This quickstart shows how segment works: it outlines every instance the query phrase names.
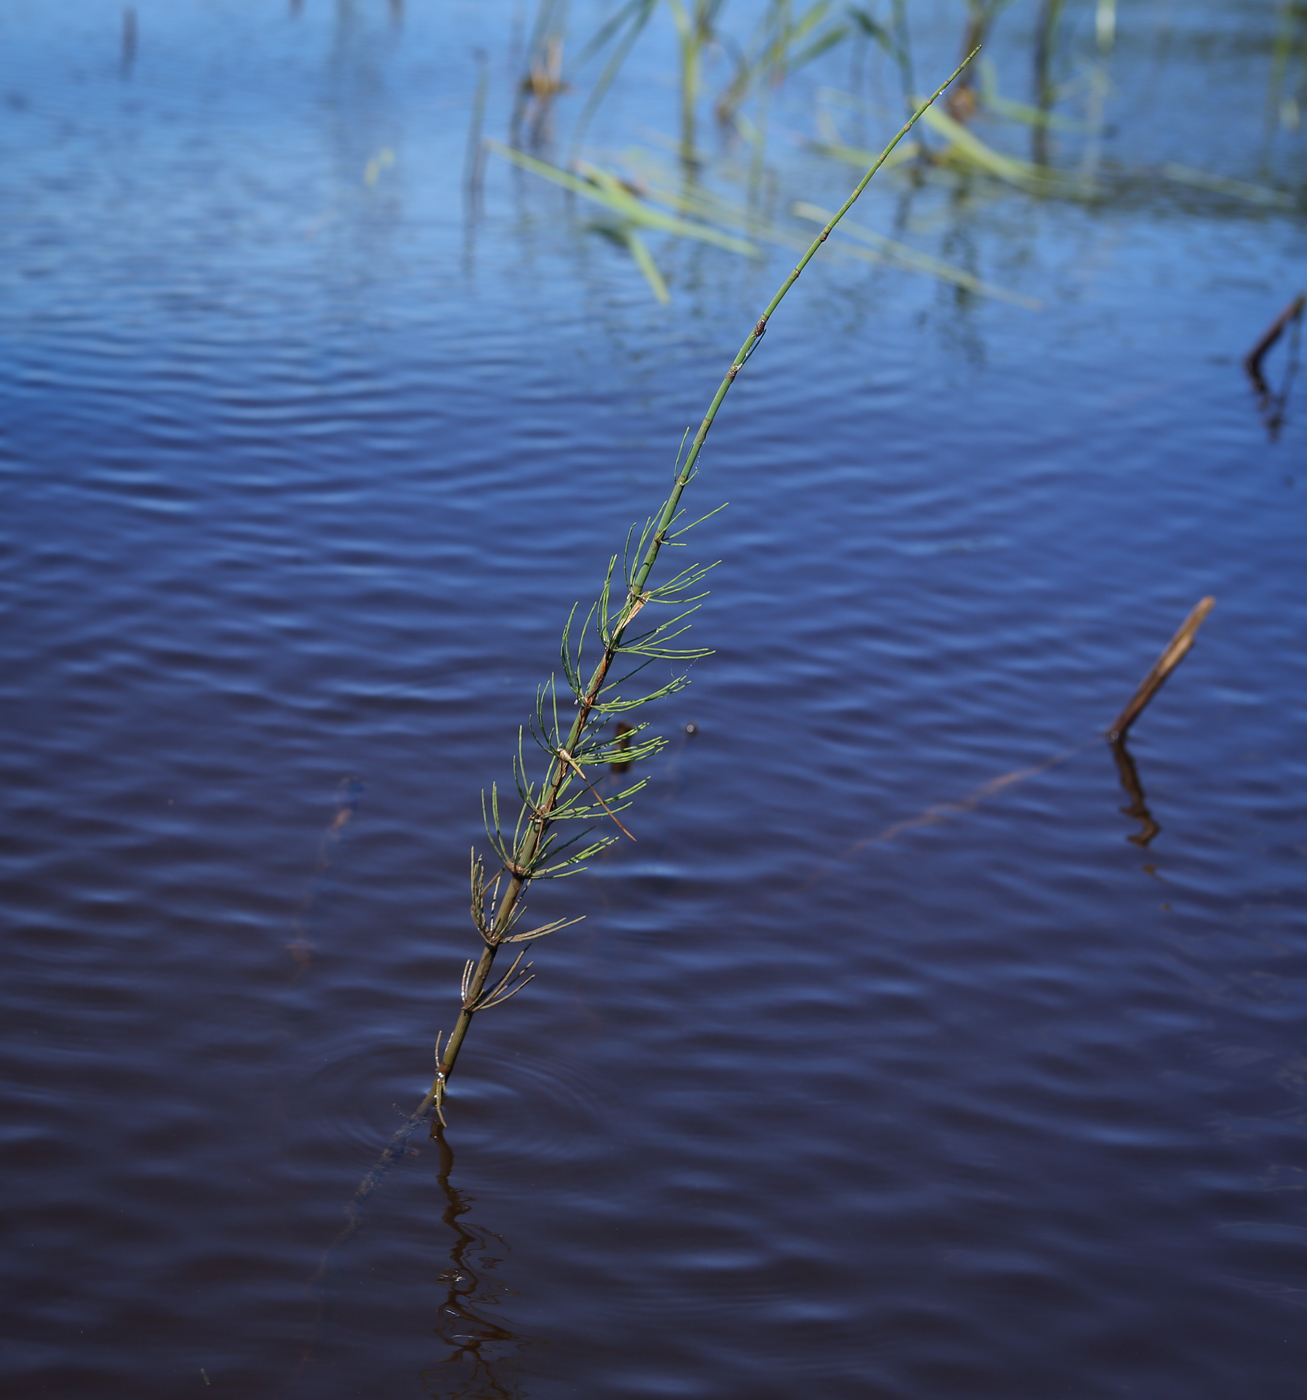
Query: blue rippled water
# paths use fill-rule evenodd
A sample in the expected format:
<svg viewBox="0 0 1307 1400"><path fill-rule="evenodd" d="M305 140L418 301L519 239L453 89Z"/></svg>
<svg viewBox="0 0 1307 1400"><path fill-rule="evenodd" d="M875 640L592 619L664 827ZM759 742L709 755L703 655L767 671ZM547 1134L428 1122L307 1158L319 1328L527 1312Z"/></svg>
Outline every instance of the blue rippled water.
<svg viewBox="0 0 1307 1400"><path fill-rule="evenodd" d="M703 461L699 550L719 565L695 635L714 650L657 718L671 741L629 823L637 836L532 904L587 919L539 947L532 987L474 1028L452 1090L446 1151L416 1134L346 1228L351 1196L425 1088L471 942L465 880L483 784L502 780L536 684L556 666L560 623L667 481L677 446L786 264L652 239L673 300L658 307L628 258L558 191L492 161L479 210L461 189L478 47L489 55L488 131L502 134L527 15L520 5L140 1L127 56L119 6L13 0L0 18L0 427L5 969L2 997L4 1394L19 1397L587 1397L1292 1400L1307 1364L1307 748L1303 397L1271 440L1238 361L1304 279L1303 215L1143 177L1102 203L1041 203L1013 191L874 184L858 216L1044 306L967 298L929 279L830 256L808 272L730 396ZM1122 9L1112 160L1133 170L1179 159L1235 178L1260 140L1271 6ZM1136 727L1130 746L1157 834L1146 847L1102 732L1193 603L1217 597L1192 653ZM676 128L669 37L656 28L593 131L608 150ZM850 176L777 140L778 189L829 204ZM921 69L952 54L956 15L924 22ZM788 87L792 125L817 85L846 79L834 57ZM1300 136L1260 176L1302 180Z"/></svg>

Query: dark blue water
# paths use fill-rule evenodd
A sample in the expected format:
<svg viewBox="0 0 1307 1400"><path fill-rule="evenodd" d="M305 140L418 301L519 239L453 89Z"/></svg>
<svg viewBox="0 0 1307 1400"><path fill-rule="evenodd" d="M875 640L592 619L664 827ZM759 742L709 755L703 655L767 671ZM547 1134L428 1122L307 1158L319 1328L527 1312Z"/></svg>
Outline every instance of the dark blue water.
<svg viewBox="0 0 1307 1400"><path fill-rule="evenodd" d="M698 556L722 561L693 635L715 651L655 717L670 741L619 845L579 877L533 894L533 913L588 918L539 946L530 989L474 1026L452 1088L445 1153L419 1133L342 1240L350 1197L430 1080L435 1032L452 1024L460 969L474 946L465 883L483 784L503 780L536 684L556 668L560 624L668 481L677 444L788 264L650 236L673 300L660 308L624 250L587 227L596 212L492 158L479 210L461 191L478 46L488 53L487 132L503 136L530 13L507 5L138 3L135 51L124 55L118 6L14 0L0 17L4 883L4 1394L17 1397L422 1396L1225 1400L1298 1397L1307 1360L1307 690L1304 412L1301 390L1273 442L1239 360L1304 280L1303 215L1150 176L1166 160L1292 192L1303 180L1303 134L1264 135L1273 6L1122 7L1104 152L1118 192L1093 202L1041 201L985 182L874 183L858 219L1044 305L1039 312L832 254L806 273L728 400L703 460ZM838 49L778 97L765 196L785 232L790 199L835 203L853 173L800 150L820 85L850 87L850 54ZM662 17L603 111L591 141L610 153L675 132L674 45ZM1155 835L1146 846L1102 732L1192 604L1211 593L1218 605L1130 741ZM921 70L947 72L962 21L947 5L917 11ZM1026 4L1005 16L1004 84L1025 98ZM1024 155L1029 133L980 126L987 139ZM868 92L891 95L888 66L869 62ZM1072 7L1079 64L1093 16Z"/></svg>

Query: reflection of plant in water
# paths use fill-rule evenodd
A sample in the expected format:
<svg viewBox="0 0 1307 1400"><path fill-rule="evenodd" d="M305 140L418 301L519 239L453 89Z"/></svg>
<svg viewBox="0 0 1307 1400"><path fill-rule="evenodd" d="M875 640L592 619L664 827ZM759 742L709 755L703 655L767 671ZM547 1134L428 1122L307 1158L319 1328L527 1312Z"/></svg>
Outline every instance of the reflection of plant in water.
<svg viewBox="0 0 1307 1400"><path fill-rule="evenodd" d="M1151 814L1134 760L1123 739L1113 739L1110 744L1117 767L1122 787L1130 799L1130 804L1119 809L1124 815L1128 815L1141 823L1141 830L1128 836L1130 842L1144 848L1160 833L1161 828Z"/></svg>
<svg viewBox="0 0 1307 1400"><path fill-rule="evenodd" d="M681 155L686 162L694 161L696 152L696 116L702 83L703 52L716 36L716 20L726 0L667 0L677 31L680 62L681 103Z"/></svg>
<svg viewBox="0 0 1307 1400"><path fill-rule="evenodd" d="M526 71L519 84L512 119L513 141L519 140L522 123L530 112L532 139L537 144L549 138L555 99L568 87L563 78L564 31L566 18L567 0L540 0L526 57Z"/></svg>
<svg viewBox="0 0 1307 1400"><path fill-rule="evenodd" d="M1289 397L1298 369L1302 327L1307 294L1299 293L1279 315L1245 359L1245 368L1257 397L1258 405L1271 440L1277 441L1283 426ZM1279 388L1273 390L1264 375L1264 363L1268 355L1283 335L1287 328L1290 332L1287 362Z"/></svg>
<svg viewBox="0 0 1307 1400"><path fill-rule="evenodd" d="M847 39L855 31L850 21L838 19L830 23L833 7L830 0L817 0L796 14L788 0L771 0L754 41L737 55L735 73L715 104L715 111L720 122L733 122L745 100L755 91L765 94L767 87L779 85L785 77ZM864 30L869 23L877 33L879 29L864 10L856 15Z"/></svg>
<svg viewBox="0 0 1307 1400"><path fill-rule="evenodd" d="M626 247L661 303L671 300L667 286L638 230L642 228L701 241L746 256L757 256L760 243L801 251L808 241L781 230L754 213L697 185L679 184L666 169L640 151L628 152L627 162L640 177L637 183L623 180L589 162L577 160L574 174L492 140L484 146L515 164L612 212L618 222L590 225ZM926 274L982 296L991 297L1034 310L1043 309L1040 301L989 283L969 271L845 220L837 230L843 237L835 247L847 257ZM819 149L863 170L878 158L873 152L834 144ZM825 224L830 214L806 201L796 201L790 211L799 219ZM895 153L909 160L918 147L906 141ZM1014 169L1034 171L1033 180L1041 173L1022 162L1009 160ZM750 242L723 232L721 226L734 229L756 241ZM671 208L675 214L663 214L649 205ZM885 167L898 162L892 156Z"/></svg>
<svg viewBox="0 0 1307 1400"><path fill-rule="evenodd" d="M1273 50L1267 102L1267 115L1269 127L1295 131L1302 125L1302 108L1307 102L1307 4L1302 0L1281 0L1277 18L1277 30Z"/></svg>
<svg viewBox="0 0 1307 1400"><path fill-rule="evenodd" d="M967 14L962 43L962 52L966 54L986 43L997 15L1012 0L967 0ZM959 122L967 121L976 114L979 105L972 73L968 70L950 94L947 105L949 114Z"/></svg>
<svg viewBox="0 0 1307 1400"><path fill-rule="evenodd" d="M746 256L753 256L758 251L752 244L722 232L707 222L670 216L651 209L637 197L637 188L584 161L577 161L578 174L573 174L494 141L487 141L486 147L518 165L606 209L616 216L616 224L601 223L593 227L627 246L658 300L665 303L670 299L664 281L638 231L645 228L700 240Z"/></svg>
<svg viewBox="0 0 1307 1400"><path fill-rule="evenodd" d="M789 0L769 0L752 39L743 45L726 38L718 25L726 0L665 0L676 31L680 88L680 155L688 164L697 161L697 116L703 88L704 57L711 48L728 43L735 56L735 71L714 105L719 122L737 125L748 134L765 128L766 92L789 74L850 37L860 27L864 33L879 34L879 27L865 10L852 9L848 17L841 16L831 0L815 0L797 12ZM608 58L578 119L573 145L579 144L598 105L658 7L659 0L630 0L599 29L582 51L578 68L607 50ZM740 109L751 93L759 92L764 110L760 123L742 123Z"/></svg>
<svg viewBox="0 0 1307 1400"><path fill-rule="evenodd" d="M1044 120L1032 124L1033 136L1032 157L1036 164L1045 165L1048 161L1048 116L1056 100L1057 92L1052 76L1052 61L1056 45L1063 0L1040 0L1040 10L1036 21L1033 52L1033 90L1036 109Z"/></svg>
<svg viewBox="0 0 1307 1400"><path fill-rule="evenodd" d="M753 30L736 39L727 27L726 0L627 0L617 5L562 71L565 0L540 0L511 127L512 146L520 146L525 114L535 111L528 131L537 147L548 140L559 96L586 88L564 165L531 168L562 183L581 169L577 158L595 113L654 17L665 11L675 35L680 139L666 138L680 156L683 215L700 195L711 157L697 129L714 55L728 69L711 103L723 143L717 174L745 181L747 193L731 220L753 222L776 178L767 156L773 95L788 76L820 56L851 44L853 93L820 88L815 114L820 139L803 143L814 154L866 167L865 137L843 137L829 109L832 101L881 120L888 96L864 97L866 51L875 46L890 60L909 113L916 106L911 18L921 24L926 8L900 0L761 0L732 7L729 18L753 16ZM944 109L927 113L932 140L920 136L896 153L909 191L928 184L952 184L965 193L1005 186L1039 198L1098 202L1178 185L1231 201L1290 211L1300 198L1287 188L1195 169L1171 161L1149 171L1104 158L1118 0L1029 0L1026 13L1032 101L1015 100L999 90L999 65L987 61L965 71ZM1281 0L1275 34L1266 36L1271 52L1269 101L1289 129L1298 127L1299 94L1307 90L1307 0ZM628 198L619 220L590 226L627 250L658 301L670 301L668 285L640 231L638 200ZM955 17L968 53L981 38L991 43L997 21L1015 0L959 0ZM1012 153L1004 128L1031 131L1030 160ZM616 178L600 170L594 155L583 176L588 196ZM755 240L784 244L789 232L755 225L747 230ZM944 280L982 282L970 269L941 271ZM741 138L750 149L743 169L731 156ZM929 258L916 254L899 263L926 272ZM1053 136L1068 148L1060 168L1054 163ZM767 199L768 223L788 201ZM597 64L591 82L580 79Z"/></svg>
<svg viewBox="0 0 1307 1400"><path fill-rule="evenodd" d="M1105 158L1109 96L1117 89L1109 78L1117 37L1117 0L1092 0L1074 13L1088 23L1072 26L1066 0L1032 0L1028 38L1033 68L1032 103L1000 93L998 65L984 59L954 87L947 109L931 109L924 121L939 140L916 139L895 154L906 191L949 182L966 194L1007 186L1038 198L1098 202L1121 196L1136 198L1176 184L1232 202L1291 211L1302 197L1285 188L1169 162L1150 170ZM848 41L855 45L851 93L819 87L815 117L820 139L803 143L813 153L866 167L865 138L844 139L829 109L832 103L881 119L886 103L865 98L862 59L869 44L879 47L895 66L910 111L918 99L912 84L912 41L907 0L881 0L838 8L823 1L764 0L753 36L743 43L732 40L720 21L724 4L713 10L713 46L730 56L732 70L713 105L725 139L718 173L733 181L745 173L730 155L735 137L748 141L747 196L734 218L753 218L763 189L774 190L775 172L765 163L771 95L788 73ZM606 52L608 62L587 98L572 141L575 155L592 115L659 0L629 0L582 52L585 60ZM1307 0L1292 0L1274 48L1272 82L1276 92L1307 84ZM693 115L686 96L701 84L682 85L682 193L687 201L698 197L709 161L702 148L686 161ZM992 36L997 19L1013 0L965 0L962 28L968 52L977 35ZM669 294L646 248L629 242L624 230L603 230L628 247L660 302ZM1033 144L1028 160L1014 154L1003 128L1029 129ZM754 226L748 232L759 241L784 242L787 233ZM1052 141L1056 134L1068 149L1059 169L1053 160ZM786 201L769 200L769 220ZM924 272L925 260L917 255L906 262ZM985 118L984 139L977 132L979 117Z"/></svg>
<svg viewBox="0 0 1307 1400"><path fill-rule="evenodd" d="M440 1158L438 1181L445 1198L442 1220L452 1233L448 1266L438 1277L447 1290L438 1314L434 1332L451 1350L438 1366L421 1373L428 1394L448 1400L514 1400L523 1394L513 1373L520 1354L532 1341L513 1332L501 1321L483 1315L483 1309L497 1307L509 1291L505 1285L484 1277L501 1263L500 1253L507 1247L501 1237L464 1221L474 1201L453 1187L450 1180L455 1156L438 1127L433 1135L439 1146Z"/></svg>

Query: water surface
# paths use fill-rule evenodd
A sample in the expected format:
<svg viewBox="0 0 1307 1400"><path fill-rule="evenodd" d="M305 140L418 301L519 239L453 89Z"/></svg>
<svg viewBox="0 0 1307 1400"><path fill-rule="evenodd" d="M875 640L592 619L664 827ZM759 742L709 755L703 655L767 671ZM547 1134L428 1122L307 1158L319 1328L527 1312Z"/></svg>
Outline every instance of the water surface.
<svg viewBox="0 0 1307 1400"><path fill-rule="evenodd" d="M677 444L787 264L651 239L673 299L659 308L628 257L561 193L492 161L478 212L460 189L478 46L489 54L488 132L503 135L522 24L509 5L142 3L129 56L116 7L24 3L1 17L2 397L6 931L3 1036L6 1393L66 1397L592 1396L1290 1399L1307 1364L1306 687L1302 400L1272 442L1238 361L1304 279L1302 215L1142 177L1101 203L1042 202L996 187L874 185L859 218L1044 305L1040 313L835 256L810 269L733 391L703 461L699 555L722 560L694 636L715 651L656 718L671 742L619 848L531 904L587 919L539 948L532 987L474 1028L453 1089L446 1152L418 1135L337 1246L353 1191L424 1089L472 939L465 884L483 784L502 780L536 684L556 667L560 623L668 480ZM1279 189L1301 184L1302 137L1262 138L1271 6L1123 12L1107 158L1123 173L1177 160ZM1146 844L1102 732L1193 603L1218 598L1193 652L1136 727L1130 746L1157 834ZM669 44L655 34L605 108L591 139L609 152L676 128ZM823 83L849 85L845 56L787 86L772 157L777 219L791 197L834 203L852 174L786 144ZM922 71L952 56L957 18L943 6L920 21Z"/></svg>

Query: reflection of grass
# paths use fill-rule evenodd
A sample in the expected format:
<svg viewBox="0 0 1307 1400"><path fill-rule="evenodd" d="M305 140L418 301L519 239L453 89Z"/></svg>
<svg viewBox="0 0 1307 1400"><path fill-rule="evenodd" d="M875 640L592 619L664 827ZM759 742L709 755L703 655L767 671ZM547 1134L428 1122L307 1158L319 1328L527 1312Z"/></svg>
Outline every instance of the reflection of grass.
<svg viewBox="0 0 1307 1400"><path fill-rule="evenodd" d="M1175 163L1168 163L1161 168L1160 174L1168 180L1245 202L1286 209L1296 208L1297 201L1287 193L1247 182L1223 177Z"/></svg>
<svg viewBox="0 0 1307 1400"><path fill-rule="evenodd" d="M967 127L945 112L931 109L924 118L932 128L949 143L939 159L964 167L973 168L1001 181L1033 193L1085 194L1094 192L1092 186L1086 181L1054 172L1050 168L1001 153L981 140Z"/></svg>
<svg viewBox="0 0 1307 1400"><path fill-rule="evenodd" d="M716 101L715 112L721 122L732 122L751 93L779 84L787 76L848 39L852 30L847 22L840 19L823 29L822 24L832 17L833 0L817 0L800 14L794 15L788 0L770 0L754 42L748 50L740 50L736 62L736 72Z"/></svg>
<svg viewBox="0 0 1307 1400"><path fill-rule="evenodd" d="M586 162L578 163L585 175L575 175L495 141L487 141L488 148L521 167L608 209L632 223L684 237L694 238L746 256L754 256L758 251L753 245L703 224L694 223L649 209L615 177Z"/></svg>
<svg viewBox="0 0 1307 1400"><path fill-rule="evenodd" d="M1298 129L1302 123L1301 106L1307 95L1307 7L1298 0L1280 0L1267 96L1268 124L1292 131Z"/></svg>
<svg viewBox="0 0 1307 1400"><path fill-rule="evenodd" d="M1000 152L942 109L931 108L922 120L949 143L942 149L928 149L916 143L906 143L896 155L900 164L914 156L937 170L980 174L1038 197L1102 201L1112 194L1160 179L1246 203L1287 210L1299 207L1300 201L1285 191L1172 162L1153 170L1097 169L1095 178L1059 170ZM986 108L1038 129L1087 130L1085 124L1072 122L996 96L991 87L982 86ZM864 165L869 153L843 142L824 105L816 116L821 139L807 144L814 153L855 166ZM866 106L856 95L825 87L818 94L822 103L858 110Z"/></svg>
<svg viewBox="0 0 1307 1400"><path fill-rule="evenodd" d="M598 165L570 159L567 169L511 146L486 141L486 148L604 209L611 218L591 226L625 249L660 304L671 294L645 237L652 231L703 242L741 255L757 256L760 243L793 249L800 240L758 213L775 203L775 173L767 154L773 92L798 68L846 44L877 45L893 61L906 94L911 94L911 38L906 0L887 0L888 8L820 0L757 0L755 29L742 43L729 39L723 27L726 0L628 0L615 6L564 77L561 58L566 0L540 0L519 99L536 103L536 142L546 139L551 106L560 94L577 88L576 74L602 59L573 131L573 156L594 113L655 16L664 6L676 35L680 138L669 143L680 159L679 172L658 172L647 187L632 186ZM914 140L904 141L885 164L905 166L913 183L971 186L978 178L1042 199L1103 202L1165 183L1269 209L1294 209L1298 200L1283 190L1174 163L1151 170L1104 166L1101 156L1116 20L1116 0L1092 0L1092 29L1084 35L1065 22L1064 0L1040 0L1031 33L1034 102L1026 103L999 93L994 63L982 60L973 83L959 84L948 109L928 107ZM842 254L931 276L966 290L1034 309L1039 302L866 228L845 227ZM730 73L711 101L726 147L742 136L748 147L746 200L736 201L704 189L710 160L695 131L713 51L731 58ZM805 144L813 154L865 169L874 154L842 135L828 107L881 116L884 108L856 92L817 88L816 139ZM1280 105L1293 101L1307 69L1307 21L1297 16L1303 0L1283 0L1272 55L1271 96ZM965 0L964 30L988 33L1007 0ZM1024 159L1004 149L1003 128L1030 132L1034 159ZM1056 137L1072 139L1074 168L1053 164L1049 147ZM1075 79L1064 76L1074 52L1091 61ZM375 156L364 178L374 184L383 167ZM983 139L969 119L977 113L987 118ZM807 218L815 206L801 201L791 207ZM740 180L740 169L727 162L723 174ZM648 163L639 153L627 163Z"/></svg>
<svg viewBox="0 0 1307 1400"><path fill-rule="evenodd" d="M653 202L741 231L754 240L790 249L805 247L807 241L777 229L746 206L732 202L699 186L676 186L672 174L640 151L627 152L627 161L641 176L644 196ZM845 219L838 228L843 236L868 247L851 246L845 240L836 245L838 252L856 259L928 275L977 294L1040 311L1043 305L1037 300L989 283L958 267ZM824 224L831 214L805 202L796 202L791 211L796 217ZM885 161L881 169L891 168L893 156ZM876 159L874 155L863 163L864 167Z"/></svg>
<svg viewBox="0 0 1307 1400"><path fill-rule="evenodd" d="M764 131L768 90L823 53L847 41L860 25L875 32L876 25L865 12L853 7L848 16L841 15L833 0L815 0L796 14L790 0L769 0L751 39L745 45L732 41L730 47L735 56L735 70L713 105L719 123L735 125L749 96L758 94L762 119L751 123L755 131ZM704 57L724 39L718 24L726 0L664 0L676 31L680 97L680 155L689 165L698 160L697 120L704 87ZM579 67L606 51L608 56L579 117L573 145L580 142L595 111L657 9L660 0L628 0L600 28L582 50Z"/></svg>
<svg viewBox="0 0 1307 1400"><path fill-rule="evenodd" d="M1046 105L1036 106L1012 100L1001 95L998 90L996 69L992 61L982 59L980 63L981 93L981 105L985 112L1004 119L1032 127L1070 132L1081 132L1087 130L1086 124L1056 113L1050 110L1056 92L1048 91Z"/></svg>
<svg viewBox="0 0 1307 1400"><path fill-rule="evenodd" d="M922 120L949 143L941 150L929 150L920 144L913 147L912 154L938 168L952 168L961 172L977 172L1029 193L1067 197L1084 197L1096 193L1094 186L1081 178L1064 174L1048 167L1002 153L982 140L966 125L942 110L931 108ZM809 144L815 152L856 166L864 164L866 153L842 142L828 112L822 111L817 118L823 140ZM842 101L854 107L862 105L854 96L831 89L822 89L824 101ZM1023 122L1031 111L1020 104L1011 104L1021 108ZM900 160L909 159L905 152Z"/></svg>
<svg viewBox="0 0 1307 1400"><path fill-rule="evenodd" d="M621 221L614 226L595 226L629 251L657 299L664 304L671 300L667 286L640 234L639 227L703 241L738 253L757 255L759 242L790 249L806 247L806 241L773 227L744 204L734 203L697 185L678 184L674 174L639 150L627 152L627 163L642 174L639 186L628 184L592 163L579 161L574 174L491 141L489 147L522 167L612 211ZM840 243L841 252L859 259L928 275L974 293L1034 310L1043 309L1039 301L988 282L963 269L845 219L840 229L856 246ZM831 213L801 201L791 211L800 218L825 224ZM744 234L749 241L723 231L723 227ZM651 203L673 212L669 214L649 207ZM873 155L861 163L864 168L877 158ZM880 168L889 168L894 160L890 156Z"/></svg>
<svg viewBox="0 0 1307 1400"><path fill-rule="evenodd" d="M990 32L1000 11L1010 4L1012 0L965 0L966 15L961 48L964 53L977 49L988 44ZM969 120L977 111L978 103L974 86L974 70L968 70L951 92L946 105L950 114L959 121Z"/></svg>
<svg viewBox="0 0 1307 1400"><path fill-rule="evenodd" d="M846 219L840 226L840 232L847 237L861 241L877 250L876 259L911 271L921 272L980 295L1004 301L1032 310L1043 310L1041 301L986 282L976 276L939 259L930 256ZM792 211L799 217L823 224L830 217L829 212L809 203L796 203Z"/></svg>
<svg viewBox="0 0 1307 1400"><path fill-rule="evenodd" d="M494 141L487 141L487 147L520 167L552 182L610 211L619 220L615 226L597 226L600 231L626 247L657 299L665 304L671 299L667 286L638 230L642 228L694 239L746 256L755 256L759 251L755 245L704 223L668 215L641 202L632 189L611 174L588 162L577 162L578 173L574 174Z"/></svg>

